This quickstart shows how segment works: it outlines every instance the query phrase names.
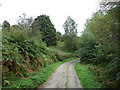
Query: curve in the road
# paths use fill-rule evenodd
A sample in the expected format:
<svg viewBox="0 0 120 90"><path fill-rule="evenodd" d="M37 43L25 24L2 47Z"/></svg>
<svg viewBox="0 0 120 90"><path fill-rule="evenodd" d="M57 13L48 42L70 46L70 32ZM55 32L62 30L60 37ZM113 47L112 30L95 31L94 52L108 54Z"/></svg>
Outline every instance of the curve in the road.
<svg viewBox="0 0 120 90"><path fill-rule="evenodd" d="M82 88L82 87L79 80L75 70L74 67L76 63L80 61L81 60L74 60L67 62L61 65L53 74L46 82L46 83L40 86L39 88Z"/></svg>

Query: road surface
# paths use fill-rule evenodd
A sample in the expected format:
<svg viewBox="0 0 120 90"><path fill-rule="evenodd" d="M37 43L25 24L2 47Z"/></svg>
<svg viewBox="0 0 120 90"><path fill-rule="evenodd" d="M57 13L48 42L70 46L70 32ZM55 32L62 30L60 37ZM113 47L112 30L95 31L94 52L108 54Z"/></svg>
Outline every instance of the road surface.
<svg viewBox="0 0 120 90"><path fill-rule="evenodd" d="M40 86L39 88L82 88L82 87L79 80L75 70L74 67L77 62L80 62L80 60L74 60L67 62L63 64L60 66L59 67L53 74L46 82L46 83Z"/></svg>

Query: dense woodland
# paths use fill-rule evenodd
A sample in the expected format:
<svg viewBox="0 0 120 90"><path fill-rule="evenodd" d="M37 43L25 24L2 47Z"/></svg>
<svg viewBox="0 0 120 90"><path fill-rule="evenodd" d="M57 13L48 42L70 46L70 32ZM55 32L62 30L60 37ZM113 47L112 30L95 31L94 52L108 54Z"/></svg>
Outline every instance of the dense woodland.
<svg viewBox="0 0 120 90"><path fill-rule="evenodd" d="M120 27L119 29L120 23L120 19L119 21L120 14L118 14L120 7L118 6L119 7L112 8L106 12L104 13L100 12L96 12L92 17L92 18L87 21L86 24L86 28L81 37L79 43L79 54L82 62L90 63L98 66L100 68L96 68L96 74L98 74L101 84L102 82L102 87L119 87L120 85L120 57L119 53L120 53L119 47L120 41L119 42L120 34Z"/></svg>
<svg viewBox="0 0 120 90"><path fill-rule="evenodd" d="M50 16L44 15L40 15L35 18L35 19L31 17L26 17L26 15L20 16L18 20L16 25L11 26L9 22L5 20L2 25L2 75L2 79L3 87L9 87L12 83L12 81L16 78L14 77L21 78L27 78L29 73L31 73L35 72L41 68L46 67L55 63L55 62L62 61L65 59L72 57L79 57L81 61L81 63L86 64L92 64L97 67L93 68L88 68L98 76L98 81L102 84L101 87L108 88L118 88L120 85L120 55L119 57L120 50L119 46L120 42L119 37L120 39L120 13L119 15L120 10L120 6L117 4L112 3L114 4L101 5L102 7L100 10L93 14L93 16L87 20L85 25L85 29L81 36L76 35L78 31L77 29L77 25L75 21L69 16L63 25L64 31L65 29L65 34L63 35L59 32L56 30L49 17Z"/></svg>

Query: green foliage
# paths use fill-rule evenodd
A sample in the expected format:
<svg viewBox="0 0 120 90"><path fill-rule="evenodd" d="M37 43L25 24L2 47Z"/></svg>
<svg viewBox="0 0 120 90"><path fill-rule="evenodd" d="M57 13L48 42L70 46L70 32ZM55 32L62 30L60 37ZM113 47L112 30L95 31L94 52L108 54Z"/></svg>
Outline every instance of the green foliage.
<svg viewBox="0 0 120 90"><path fill-rule="evenodd" d="M75 35L77 32L77 25L73 19L69 16L68 17L63 26L63 27L65 31L65 35L69 35L74 33Z"/></svg>
<svg viewBox="0 0 120 90"><path fill-rule="evenodd" d="M62 41L57 41L57 45L55 46L58 50L62 51L67 52L65 48L65 43Z"/></svg>
<svg viewBox="0 0 120 90"><path fill-rule="evenodd" d="M3 42L2 52L3 68L3 85L7 84L6 81L9 81L9 73L12 73L17 76L22 76L26 77L28 72L36 71L37 69L41 67L46 66L55 62L56 60L57 62L57 58L55 57L55 53L51 52L41 40L41 42L36 40L36 38L30 38L27 31L15 29L13 29L13 28L9 30L9 33L7 30L3 30L3 37L2 44Z"/></svg>
<svg viewBox="0 0 120 90"><path fill-rule="evenodd" d="M106 80L103 82L103 85L104 87L116 88L116 87L119 88L119 85L120 85L120 78L119 75L120 75L120 70L119 69L120 69L120 60L117 59L117 58L113 58L113 60L108 64L107 67L106 66L105 73L104 74L105 77L103 78L103 80ZM115 60L116 59L116 60Z"/></svg>
<svg viewBox="0 0 120 90"><path fill-rule="evenodd" d="M100 64L105 68L102 73L102 85L103 83L102 87L110 87L112 88L119 87L119 74L120 68L119 70L120 61L119 52L120 54L119 46L120 42L118 38L119 38L120 35L119 30L120 29L119 26L120 22L118 12L120 9L119 5L114 8L110 9L105 13L104 14L100 12L95 13L91 19L87 21L86 26L85 32L83 34L80 38L79 43L79 47L78 45L79 51L79 55L81 59L82 62L91 63L96 65L100 65Z"/></svg>
<svg viewBox="0 0 120 90"><path fill-rule="evenodd" d="M29 74L27 78L20 78L12 76L11 81L6 81L7 84L2 88L38 88L38 86L44 83L45 83L45 82L58 67L59 66L63 63L69 61L76 59L77 58L70 58L68 59L67 59L61 62L59 61L53 64L52 64L40 69L40 70L37 71ZM12 75L14 75L13 73Z"/></svg>
<svg viewBox="0 0 120 90"><path fill-rule="evenodd" d="M32 25L32 30L33 28L32 32L34 32L36 30L40 30L42 34L42 39L47 45L48 46L56 45L57 41L56 34L56 28L55 30L54 26L49 18L50 17L45 15L41 15L37 17L34 21Z"/></svg>
<svg viewBox="0 0 120 90"><path fill-rule="evenodd" d="M65 31L65 36L64 37L65 41L64 39L65 45L66 50L67 50L72 52L76 50L77 50L77 25L73 19L69 16L68 17L63 26L63 27Z"/></svg>
<svg viewBox="0 0 120 90"><path fill-rule="evenodd" d="M60 62L56 63L55 63L44 68L43 69L36 72L34 72L30 74L29 74L27 78L22 78L24 79L19 78L15 80L14 81L15 78L14 76L14 79L11 80L14 80L10 82L10 84L4 86L4 88L37 88L39 85L44 83L52 73L54 70L55 72L55 69L62 63Z"/></svg>
<svg viewBox="0 0 120 90"><path fill-rule="evenodd" d="M63 63L66 62L77 59L80 59L77 57L71 57L73 58L69 58L62 61Z"/></svg>
<svg viewBox="0 0 120 90"><path fill-rule="evenodd" d="M80 36L78 47L78 51L82 62L86 62L91 63L96 62L94 60L95 56L94 53L95 49L94 45L96 45L96 43L94 39L94 36L89 32L85 31L82 36L81 38Z"/></svg>
<svg viewBox="0 0 120 90"><path fill-rule="evenodd" d="M25 13L23 13L23 16L19 16L19 19L17 21L18 27L23 30L27 30L30 34L31 32L31 26L33 22L33 17L31 17L27 18Z"/></svg>
<svg viewBox="0 0 120 90"><path fill-rule="evenodd" d="M65 45L65 49L69 52L75 52L77 49L78 39L76 35L74 36L75 35L71 36L66 36L64 41Z"/></svg>
<svg viewBox="0 0 120 90"><path fill-rule="evenodd" d="M101 85L97 80L97 76L95 75L90 71L89 72L89 68L92 66L88 65L77 63L75 67L77 74L80 80L83 87L84 88L100 88L101 86Z"/></svg>
<svg viewBox="0 0 120 90"><path fill-rule="evenodd" d="M2 28L6 29L7 30L11 29L10 28L10 25L8 21L5 20L3 23Z"/></svg>
<svg viewBox="0 0 120 90"><path fill-rule="evenodd" d="M3 38L2 43L3 43L2 47L3 45L2 50L2 55L3 65L7 67L6 68L10 69L8 70L11 71L17 74L20 70L19 70L18 66L21 67L20 63L23 62L24 58L23 57L20 53L19 47L20 48L21 48L20 45L17 44L22 41L24 42L25 38L24 36L23 38L22 32L20 33L21 32L17 33L16 31L9 31L9 33L5 33L3 30Z"/></svg>
<svg viewBox="0 0 120 90"><path fill-rule="evenodd" d="M73 56L72 54L64 51L62 51L55 47L50 47L49 49L50 51L55 53L56 58L60 61L64 61L62 60L69 58Z"/></svg>
<svg viewBox="0 0 120 90"><path fill-rule="evenodd" d="M3 67L2 65L3 73L2 71L3 75L2 79L3 81L3 88L4 86L8 87L12 87L16 88L21 87L35 87L44 82L50 74L51 72L52 74L51 70L53 70L52 67L53 64L59 60L60 61L62 61L67 58L71 57L71 53L66 53L56 49L56 51L53 47L53 49L48 48L44 42L42 42L41 37L40 39L38 33L35 37L34 35L36 34L30 35L29 35L28 31L19 29L20 28L14 27L10 27L9 33L6 29L3 28L2 30L3 38L2 42L3 46L2 53ZM51 64L52 64L50 68L51 68L50 70L49 68L45 71L40 73L38 76L32 76L32 78L30 79L22 80L22 81L17 78L23 77L21 78L29 77L29 73L32 72L34 72L41 68L49 66ZM33 83L37 81L35 80L39 80L39 82L34 85ZM18 81L14 82L15 79L18 80ZM24 83L20 85L19 83L20 83ZM45 76L43 73L45 72ZM26 83L29 82L31 83ZM15 82L19 82L17 83Z"/></svg>
<svg viewBox="0 0 120 90"><path fill-rule="evenodd" d="M3 36L1 41L3 45L2 46L2 71L3 69L2 76L3 74L2 80L3 84L2 82L3 87L16 88L21 88L19 87L25 88L23 87L30 88L35 88L40 84L41 84L46 81L49 75L62 63L66 61L69 61L76 58L69 59L64 61L64 59L66 59L73 56L71 55L73 54L66 52L64 52L64 43L63 41L61 45L58 45L59 48L55 48L47 47L48 46L52 46L57 44L57 39L60 43L62 40L62 36L60 32L58 32L56 33L54 26L49 18L49 16L43 15L38 16L33 22L33 18L27 18L25 14L24 13L22 18L21 15L19 19L17 25L10 26L8 22L6 20L3 24L2 30L2 34ZM58 60L63 62L54 63L58 61ZM63 51L60 50L63 49Z"/></svg>
<svg viewBox="0 0 120 90"><path fill-rule="evenodd" d="M57 31L56 33L57 41L61 41L62 39L62 34L61 33Z"/></svg>

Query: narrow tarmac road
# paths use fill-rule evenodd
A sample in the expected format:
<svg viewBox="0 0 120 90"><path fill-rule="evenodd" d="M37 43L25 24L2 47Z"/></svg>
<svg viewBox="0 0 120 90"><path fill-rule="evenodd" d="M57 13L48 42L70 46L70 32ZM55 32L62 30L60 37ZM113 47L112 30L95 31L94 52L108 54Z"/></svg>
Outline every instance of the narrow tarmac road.
<svg viewBox="0 0 120 90"><path fill-rule="evenodd" d="M74 67L76 63L80 61L81 60L74 60L67 62L63 64L60 66L59 67L53 74L46 82L46 83L40 86L39 88L82 88L82 87L79 80L75 70Z"/></svg>

